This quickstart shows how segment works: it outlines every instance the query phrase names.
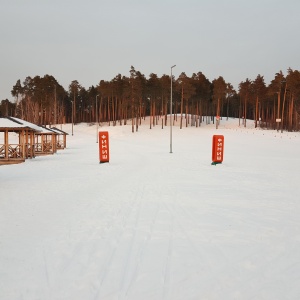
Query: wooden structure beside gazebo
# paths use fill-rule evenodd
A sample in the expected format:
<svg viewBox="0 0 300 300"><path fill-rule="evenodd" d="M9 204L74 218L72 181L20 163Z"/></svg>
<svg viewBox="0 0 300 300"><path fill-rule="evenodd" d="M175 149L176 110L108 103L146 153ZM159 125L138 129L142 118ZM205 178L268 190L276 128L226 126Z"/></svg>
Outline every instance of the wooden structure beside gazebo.
<svg viewBox="0 0 300 300"><path fill-rule="evenodd" d="M56 146L57 144L57 150L65 149L66 147L66 136L69 134L55 127L51 127L51 130L55 131L58 135L57 137L57 141Z"/></svg>
<svg viewBox="0 0 300 300"><path fill-rule="evenodd" d="M24 124L13 118L7 117L5 118L0 118L0 132L3 132L4 136L2 141L0 138L0 165L9 164L15 164L24 162L26 158L31 158L35 157L34 134L41 130L35 125L30 123L28 124ZM15 142L11 142L9 141L15 138ZM16 134L16 136L13 135Z"/></svg>
<svg viewBox="0 0 300 300"><path fill-rule="evenodd" d="M53 154L57 152L57 139L58 133L51 129L52 128L47 128L43 126L38 126L41 128L41 132L36 133L35 136L35 153L37 156L40 155L44 155Z"/></svg>

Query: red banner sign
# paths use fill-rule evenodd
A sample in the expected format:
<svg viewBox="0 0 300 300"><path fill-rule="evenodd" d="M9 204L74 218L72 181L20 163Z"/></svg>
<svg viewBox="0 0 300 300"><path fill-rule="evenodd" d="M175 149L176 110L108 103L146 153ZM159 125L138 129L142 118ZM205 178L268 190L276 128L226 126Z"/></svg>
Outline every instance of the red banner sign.
<svg viewBox="0 0 300 300"><path fill-rule="evenodd" d="M100 163L110 162L109 161L109 135L107 131L100 131L99 134L99 153Z"/></svg>
<svg viewBox="0 0 300 300"><path fill-rule="evenodd" d="M222 135L215 135L213 136L212 151L212 159L213 163L220 163L223 161L224 145L224 136Z"/></svg>

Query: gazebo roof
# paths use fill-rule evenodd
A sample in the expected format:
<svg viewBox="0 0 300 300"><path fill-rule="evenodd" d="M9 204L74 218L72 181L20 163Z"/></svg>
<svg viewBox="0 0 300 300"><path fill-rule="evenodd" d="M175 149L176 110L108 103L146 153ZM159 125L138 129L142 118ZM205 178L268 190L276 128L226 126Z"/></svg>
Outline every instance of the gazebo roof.
<svg viewBox="0 0 300 300"><path fill-rule="evenodd" d="M13 120L13 121L21 124L31 128L35 130L35 131L39 131L37 132L41 134L43 133L50 134L51 132L46 128L29 122L15 117L9 117L9 119Z"/></svg>
<svg viewBox="0 0 300 300"><path fill-rule="evenodd" d="M59 134L62 135L68 135L68 133L61 130L55 127L51 127L51 130L53 130Z"/></svg>
<svg viewBox="0 0 300 300"><path fill-rule="evenodd" d="M57 133L57 132L52 129L54 128L48 128L44 126L39 126L41 129L42 130L41 134L53 134L57 135L60 133Z"/></svg>
<svg viewBox="0 0 300 300"><path fill-rule="evenodd" d="M42 130L37 126L31 123L27 122L25 124L25 121L14 118L8 117L4 117L6 118L0 118L0 131L8 130L11 131L19 131L23 129L27 129L40 132Z"/></svg>
<svg viewBox="0 0 300 300"><path fill-rule="evenodd" d="M39 134L58 134L58 133L54 131L50 128L48 128L44 126L37 125L21 119L14 117L7 118L19 124L21 124L27 127L34 129Z"/></svg>

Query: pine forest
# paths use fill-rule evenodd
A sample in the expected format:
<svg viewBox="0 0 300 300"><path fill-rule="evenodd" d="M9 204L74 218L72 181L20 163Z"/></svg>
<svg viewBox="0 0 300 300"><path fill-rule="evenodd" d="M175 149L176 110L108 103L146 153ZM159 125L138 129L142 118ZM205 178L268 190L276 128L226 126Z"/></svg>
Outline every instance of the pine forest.
<svg viewBox="0 0 300 300"><path fill-rule="evenodd" d="M253 120L256 127L285 131L300 131L300 71L288 69L286 76L280 70L267 86L263 76L259 75L253 80L247 79L239 83L237 91L221 76L210 82L202 72L194 73L189 77L183 72L176 78L167 74L160 77L151 72L148 79L131 65L129 76L118 75L110 81L101 80L97 86L92 86L87 89L81 86L77 80L72 81L66 91L52 75L28 77L22 82L18 80L12 88L11 93L15 100L13 103L6 99L1 101L0 108L0 117L11 116L17 117L39 125L48 125L85 122L89 123L106 122L112 126L127 124L129 119L132 126L132 132L137 131L143 117L150 116L150 126L167 126L169 121L171 90L172 86L172 107L173 119L181 128L189 126L201 126L202 122L218 124L217 118L238 118L241 126L247 126L246 120Z"/></svg>

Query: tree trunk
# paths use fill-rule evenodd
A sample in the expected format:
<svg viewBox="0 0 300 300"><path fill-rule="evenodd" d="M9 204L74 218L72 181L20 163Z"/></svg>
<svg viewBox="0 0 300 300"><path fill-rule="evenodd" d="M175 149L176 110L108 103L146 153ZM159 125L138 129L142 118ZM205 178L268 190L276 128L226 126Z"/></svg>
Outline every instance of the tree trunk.
<svg viewBox="0 0 300 300"><path fill-rule="evenodd" d="M259 100L257 95L256 99L255 108L255 128L257 128L258 114L258 100Z"/></svg>
<svg viewBox="0 0 300 300"><path fill-rule="evenodd" d="M183 86L182 86L181 101L181 116L180 125L180 129L182 129L182 125L183 115Z"/></svg>
<svg viewBox="0 0 300 300"><path fill-rule="evenodd" d="M278 120L276 121L277 125L277 131L279 131L279 125L280 111L280 91L279 90L278 95L277 99L278 97L277 101L278 99L277 112L277 118Z"/></svg>
<svg viewBox="0 0 300 300"><path fill-rule="evenodd" d="M244 127L246 127L247 112L247 96L245 97L244 112Z"/></svg>
<svg viewBox="0 0 300 300"><path fill-rule="evenodd" d="M217 111L216 115L217 115L216 125L216 129L218 129L220 114L220 98L218 98L217 103Z"/></svg>
<svg viewBox="0 0 300 300"><path fill-rule="evenodd" d="M284 113L286 98L287 86L287 82L285 85L284 95L283 102L282 110L281 119L281 133L283 133L283 129L284 123L283 125L284 117Z"/></svg>

